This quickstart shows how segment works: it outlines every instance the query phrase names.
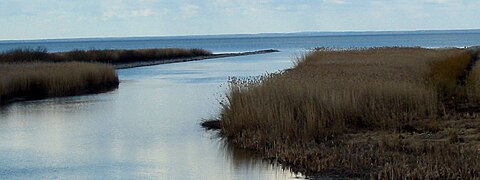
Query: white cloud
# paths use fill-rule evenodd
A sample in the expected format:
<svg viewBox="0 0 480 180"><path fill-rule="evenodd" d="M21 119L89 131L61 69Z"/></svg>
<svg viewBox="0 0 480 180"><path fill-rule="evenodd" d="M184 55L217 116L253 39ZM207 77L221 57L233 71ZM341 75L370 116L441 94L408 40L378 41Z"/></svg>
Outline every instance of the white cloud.
<svg viewBox="0 0 480 180"><path fill-rule="evenodd" d="M340 0L183 0L84 0L80 1L36 0L0 0L0 27L8 27L1 30L0 39L16 39L24 37L43 38L53 36L69 37L98 36L159 35L207 34L305 31L380 30L413 29L440 29L480 28L479 14L480 0ZM61 31L60 28L65 28L69 31Z"/></svg>
<svg viewBox="0 0 480 180"><path fill-rule="evenodd" d="M338 4L344 4L347 2L344 0L322 0L327 3Z"/></svg>
<svg viewBox="0 0 480 180"><path fill-rule="evenodd" d="M455 2L459 2L456 0L427 0L427 2L435 3L440 4L445 4Z"/></svg>
<svg viewBox="0 0 480 180"><path fill-rule="evenodd" d="M345 4L346 3L345 0L332 0L332 3L337 4Z"/></svg>
<svg viewBox="0 0 480 180"><path fill-rule="evenodd" d="M148 17L153 15L153 10L151 9L146 8L146 9L135 10L131 11L131 16L136 17Z"/></svg>
<svg viewBox="0 0 480 180"><path fill-rule="evenodd" d="M192 4L187 4L180 7L180 9L181 13L184 18L189 18L197 16L199 13L200 7L196 5Z"/></svg>

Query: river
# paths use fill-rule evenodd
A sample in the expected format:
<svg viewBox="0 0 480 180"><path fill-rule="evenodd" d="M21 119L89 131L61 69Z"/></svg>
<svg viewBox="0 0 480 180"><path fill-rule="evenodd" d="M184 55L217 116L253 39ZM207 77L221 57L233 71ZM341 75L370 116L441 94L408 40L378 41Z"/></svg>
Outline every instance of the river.
<svg viewBox="0 0 480 180"><path fill-rule="evenodd" d="M231 52L250 51L274 48L282 51L278 53L226 58L125 69L117 71L122 82L118 90L101 94L14 103L0 108L0 179L7 179L194 179L281 179L302 178L302 174L295 174L287 168L264 161L244 151L228 146L213 132L206 131L198 125L204 119L217 117L220 110L219 101L223 99L229 77L249 77L277 71L292 67L292 59L310 48L321 46L339 48L385 46L460 47L480 44L480 34L461 34L389 35L348 36L282 37L220 38L158 38L134 40L128 39L98 39L54 41L50 40L7 42L0 42L0 51L20 47L45 47L52 51L63 51L75 49L127 49L173 47L186 48L203 48L218 52Z"/></svg>

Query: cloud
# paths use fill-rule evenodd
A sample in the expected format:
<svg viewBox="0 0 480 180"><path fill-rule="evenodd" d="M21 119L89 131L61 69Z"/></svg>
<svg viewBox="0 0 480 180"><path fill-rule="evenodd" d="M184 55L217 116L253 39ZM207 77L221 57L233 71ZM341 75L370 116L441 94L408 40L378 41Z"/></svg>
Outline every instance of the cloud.
<svg viewBox="0 0 480 180"><path fill-rule="evenodd" d="M145 8L147 9L135 10L131 11L131 16L134 17L148 17L153 15L153 10L151 9Z"/></svg>
<svg viewBox="0 0 480 180"><path fill-rule="evenodd" d="M420 0L416 1L406 0L259 0L175 0L86 0L79 1L69 0L62 1L54 0L0 0L0 27L2 27L1 39L66 37L103 36L160 35L209 34L228 33L287 32L295 31L390 30L419 29L443 29L480 28L480 14L477 9L480 5L480 0Z"/></svg>
<svg viewBox="0 0 480 180"><path fill-rule="evenodd" d="M199 13L200 7L196 5L192 4L186 4L180 7L180 9L181 13L184 18L191 18L197 16Z"/></svg>
<svg viewBox="0 0 480 180"><path fill-rule="evenodd" d="M459 1L456 0L427 0L427 2L441 4L454 3Z"/></svg>
<svg viewBox="0 0 480 180"><path fill-rule="evenodd" d="M344 0L324 0L324 2L335 4L344 4L347 2Z"/></svg>

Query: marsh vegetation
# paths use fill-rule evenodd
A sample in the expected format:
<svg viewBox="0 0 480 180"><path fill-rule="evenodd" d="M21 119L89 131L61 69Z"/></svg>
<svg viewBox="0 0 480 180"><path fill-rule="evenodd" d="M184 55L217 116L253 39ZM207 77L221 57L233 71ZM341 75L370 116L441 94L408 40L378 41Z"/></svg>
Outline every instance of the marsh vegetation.
<svg viewBox="0 0 480 180"><path fill-rule="evenodd" d="M444 179L461 178L480 178L480 127L480 117L478 113L460 108L465 104L478 104L480 65L474 66L472 71L468 70L473 64L472 57L478 56L477 52L464 49L385 48L356 49L352 50L334 50L319 48L297 59L295 67L283 72L255 78L239 79L233 78L218 122L222 134L235 146L256 151L265 157L288 165L300 171L315 175L403 179L404 178L440 178Z"/></svg>
<svg viewBox="0 0 480 180"><path fill-rule="evenodd" d="M76 50L65 52L49 52L43 48L19 48L0 53L0 87L0 104L21 100L41 99L49 97L69 96L101 92L110 90L118 87L119 81L114 66L108 64L117 64L155 60L162 60L203 56L208 56L213 53L202 49L179 49L175 48L153 49L125 50Z"/></svg>
<svg viewBox="0 0 480 180"><path fill-rule="evenodd" d="M169 59L211 55L212 53L206 50L200 49L182 49L174 48L152 49L124 50L76 50L65 52L49 52L43 48L38 48L34 49L30 48L21 48L7 51L0 53L0 63L38 62L71 62L75 61L80 62L94 62L115 64L122 63L142 61Z"/></svg>
<svg viewBox="0 0 480 180"><path fill-rule="evenodd" d="M51 63L39 62L33 63L8 63L0 64L0 96L0 103L3 104L11 101L24 100L41 99L49 97L56 97L77 95L102 92L114 89L118 87L119 81L115 69L111 65L95 63L73 62Z"/></svg>

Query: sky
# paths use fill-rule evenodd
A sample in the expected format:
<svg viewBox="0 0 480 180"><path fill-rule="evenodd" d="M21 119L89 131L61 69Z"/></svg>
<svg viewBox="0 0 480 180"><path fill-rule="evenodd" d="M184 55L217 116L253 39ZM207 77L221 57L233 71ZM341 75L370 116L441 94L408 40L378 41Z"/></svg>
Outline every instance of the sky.
<svg viewBox="0 0 480 180"><path fill-rule="evenodd" d="M170 36L189 35L234 34L271 33L277 32L334 31L371 31L416 30L480 29L480 0L0 0L0 40L43 39L67 38L106 37Z"/></svg>

